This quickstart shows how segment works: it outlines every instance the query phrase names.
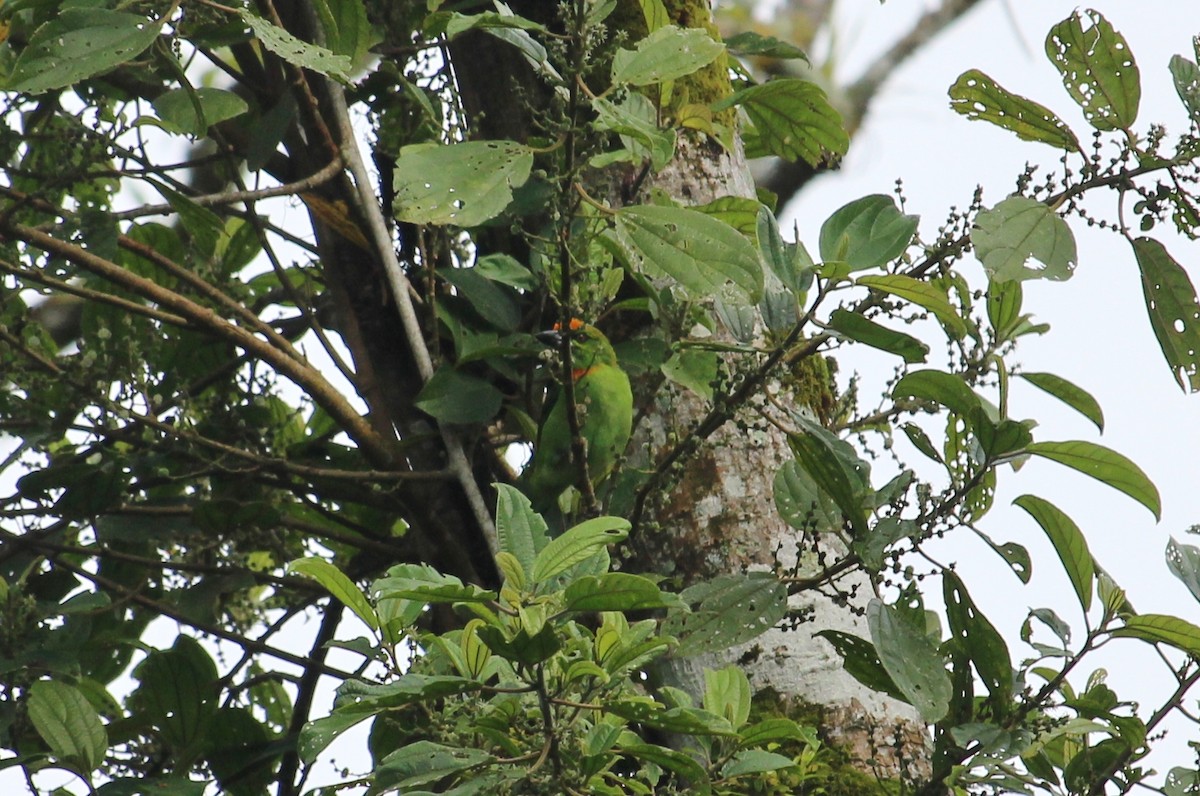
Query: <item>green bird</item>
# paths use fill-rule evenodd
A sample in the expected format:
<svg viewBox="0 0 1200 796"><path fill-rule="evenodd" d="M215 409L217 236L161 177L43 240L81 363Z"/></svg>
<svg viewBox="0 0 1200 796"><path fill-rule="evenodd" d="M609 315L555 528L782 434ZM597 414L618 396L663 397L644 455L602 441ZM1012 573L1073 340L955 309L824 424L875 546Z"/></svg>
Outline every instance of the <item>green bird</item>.
<svg viewBox="0 0 1200 796"><path fill-rule="evenodd" d="M581 437L586 443L588 475L594 486L608 475L629 441L632 426L633 402L629 377L619 368L613 347L602 332L574 318L567 333L570 341L574 396ZM559 497L565 489L578 481L580 469L571 456L572 439L567 412L567 395L565 389L559 395L541 426L532 459L523 477L524 489L536 511L544 512L555 507ZM563 334L556 325L556 330L538 335L543 342L560 343Z"/></svg>

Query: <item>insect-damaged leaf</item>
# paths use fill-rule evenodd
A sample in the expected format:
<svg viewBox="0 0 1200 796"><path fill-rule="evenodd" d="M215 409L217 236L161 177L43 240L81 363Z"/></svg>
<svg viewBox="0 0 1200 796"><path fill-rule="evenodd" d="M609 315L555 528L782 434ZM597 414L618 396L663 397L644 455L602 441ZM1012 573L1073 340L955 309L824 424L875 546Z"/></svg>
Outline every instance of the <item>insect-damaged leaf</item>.
<svg viewBox="0 0 1200 796"><path fill-rule="evenodd" d="M1066 150L1080 151L1078 139L1062 120L1046 107L1024 97L1010 93L981 71L973 69L963 73L949 90L951 109L973 120L983 120L1013 132L1023 140L1041 142Z"/></svg>

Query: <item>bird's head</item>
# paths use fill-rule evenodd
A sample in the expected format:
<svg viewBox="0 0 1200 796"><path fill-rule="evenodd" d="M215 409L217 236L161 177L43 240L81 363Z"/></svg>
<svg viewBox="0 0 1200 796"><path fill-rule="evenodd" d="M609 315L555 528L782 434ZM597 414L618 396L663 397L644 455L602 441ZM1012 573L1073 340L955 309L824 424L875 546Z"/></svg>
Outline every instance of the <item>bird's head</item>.
<svg viewBox="0 0 1200 796"><path fill-rule="evenodd" d="M571 347L571 355L574 379L577 380L595 367L607 365L617 366L617 358L612 346L605 335L597 328L578 319L571 319L568 330L563 331L559 323L552 330L540 333L536 336L541 342L554 347L560 346L564 337L569 339Z"/></svg>

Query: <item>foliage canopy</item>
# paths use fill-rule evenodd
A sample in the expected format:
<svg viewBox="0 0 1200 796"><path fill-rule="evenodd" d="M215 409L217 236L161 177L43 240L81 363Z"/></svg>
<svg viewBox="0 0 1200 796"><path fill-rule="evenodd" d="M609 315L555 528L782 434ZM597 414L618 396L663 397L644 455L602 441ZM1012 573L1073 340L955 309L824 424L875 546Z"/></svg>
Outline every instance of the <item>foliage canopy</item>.
<svg viewBox="0 0 1200 796"><path fill-rule="evenodd" d="M1009 198L953 215L931 240L897 196L872 194L832 211L810 245L783 237L773 196L732 188L743 153L825 166L845 154L850 139L825 91L806 79L761 77L763 60L803 58L799 48L747 31L721 39L702 3L581 0L465 6L347 0L151 3L6 2L0 172L0 429L15 442L0 465L8 492L0 498L0 739L32 787L44 768L66 769L99 794L300 793L310 767L341 732L370 719L370 771L344 785L398 793L780 793L832 787L838 754L805 723L764 712L739 665L710 669L700 694L653 682L663 662L739 649L775 625L805 625L789 596L830 594L865 617L865 634L820 632L859 683L909 704L934 733L926 764L905 788L1100 793L1141 782L1149 737L1200 680L1200 629L1177 616L1137 614L1092 555L1077 523L1042 495L1016 500L1050 538L1085 616L1081 641L1052 610L1033 611L1021 634L1029 656L1018 660L952 568L921 558L923 542L949 532L977 532L1022 581L1030 578L1029 552L981 534L999 476L1037 456L1090 475L1161 516L1159 492L1134 461L1096 442L1048 438L1008 397L1016 374L1104 428L1102 409L1084 388L1052 373L1015 373L1009 363L1019 339L1049 330L1022 310L1022 281L1070 278L1079 264L1071 224L1100 224L1129 245L1162 354L1183 390L1200 391L1200 306L1187 273L1152 233L1163 223L1195 237L1200 137L1200 52L1172 57L1169 72L1193 126L1176 139L1157 126L1137 128L1142 76L1126 41L1098 11L1078 11L1049 31L1045 53L1092 129L1090 137L976 69L949 87L950 108L1058 151L1063 166L1039 184L1028 169ZM735 424L784 437L792 458L761 463L801 561L766 571L650 572L638 540L669 532L655 513L717 432ZM551 391L572 392L571 345L548 357L534 334L577 317L603 325L633 381L641 431L612 475L594 486L573 402L574 489L544 518L530 509L504 451L534 440ZM1111 642L1158 645L1179 688L1157 711L1139 712L1095 676L1072 683L1090 652ZM829 357L857 345L895 357L896 373L880 406L865 408L831 377ZM698 202L667 178L726 163L725 188ZM1169 567L1200 599L1200 549L1172 542ZM654 438L654 423L685 397L696 407L682 433ZM304 615L321 616L305 653L290 651L282 629ZM1161 785L1168 794L1195 792L1200 773L1179 767ZM926 612L917 581L940 577L945 611ZM842 587L848 572L867 575L883 597L865 600ZM163 617L181 628L169 646L150 647L151 623ZM311 709L321 678L340 684L332 713ZM352 642L334 637L348 609L367 629ZM897 467L870 462L866 439L894 449ZM1116 208L1104 218L1083 198L1112 189ZM832 540L836 555L816 554L813 539ZM330 664L331 647L359 663Z"/></svg>

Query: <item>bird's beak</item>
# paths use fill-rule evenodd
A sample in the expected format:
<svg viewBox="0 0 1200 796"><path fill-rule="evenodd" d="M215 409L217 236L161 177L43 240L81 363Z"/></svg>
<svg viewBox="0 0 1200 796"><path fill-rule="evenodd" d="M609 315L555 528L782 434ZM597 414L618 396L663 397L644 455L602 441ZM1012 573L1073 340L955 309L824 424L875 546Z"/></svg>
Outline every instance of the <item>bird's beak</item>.
<svg viewBox="0 0 1200 796"><path fill-rule="evenodd" d="M561 332L557 330L546 330L538 333L534 335L537 340L546 346L556 348L560 347L563 338Z"/></svg>

